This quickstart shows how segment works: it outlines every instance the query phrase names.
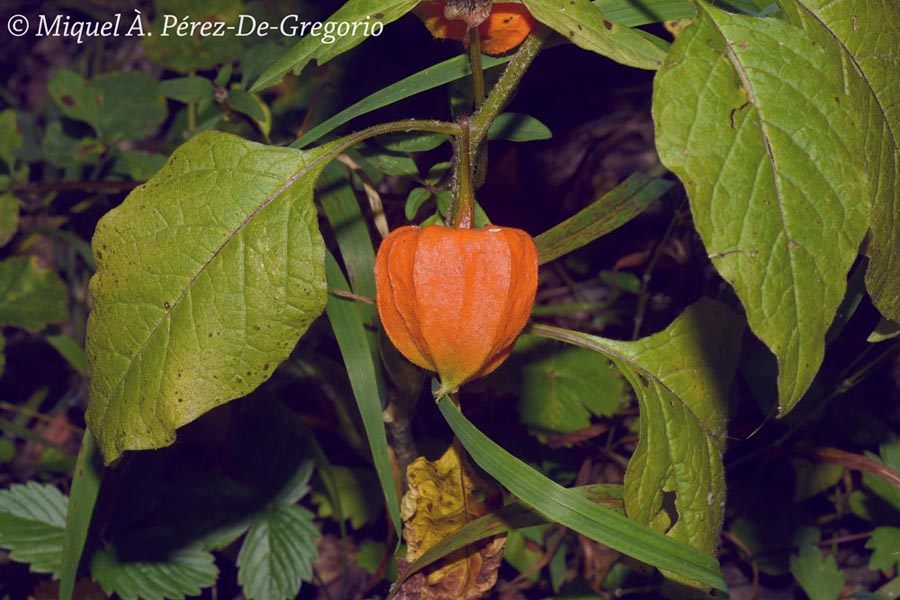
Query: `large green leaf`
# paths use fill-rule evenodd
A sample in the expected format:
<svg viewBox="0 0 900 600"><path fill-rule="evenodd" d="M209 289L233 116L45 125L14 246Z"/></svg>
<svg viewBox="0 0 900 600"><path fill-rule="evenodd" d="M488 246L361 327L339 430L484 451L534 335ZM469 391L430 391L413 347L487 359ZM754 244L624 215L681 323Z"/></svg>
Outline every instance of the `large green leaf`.
<svg viewBox="0 0 900 600"><path fill-rule="evenodd" d="M10 559L29 564L33 572L58 574L62 560L62 551L67 505L67 498L51 485L29 482L24 485L13 485L7 490L0 490L0 547L10 550Z"/></svg>
<svg viewBox="0 0 900 600"><path fill-rule="evenodd" d="M598 8L591 4L590 0L523 0L523 2L536 19L564 36L579 47L608 57L620 63L637 68L653 70L660 68L667 52L651 37L640 32L605 18Z"/></svg>
<svg viewBox="0 0 900 600"><path fill-rule="evenodd" d="M108 547L95 553L91 561L91 576L103 589L107 594L115 594L123 600L182 600L187 596L196 596L205 588L214 584L218 576L218 571L212 554L197 548L178 549L165 556L164 560L150 561L131 561L118 556L113 548Z"/></svg>
<svg viewBox="0 0 900 600"><path fill-rule="evenodd" d="M609 19L630 27L668 20L690 18L696 16L696 10L689 0L655 0L650 3L640 0L593 0L593 4L599 8Z"/></svg>
<svg viewBox="0 0 900 600"><path fill-rule="evenodd" d="M780 20L732 15L699 2L698 19L677 38L669 58L655 79L653 107L660 158L685 182L695 223L718 272L733 285L745 307L752 330L778 358L780 413L789 412L806 392L823 359L825 334L845 293L845 278L867 228L869 192L864 162L864 120L859 110L866 105L868 93L860 76L847 64L838 43L821 28L810 33Z"/></svg>
<svg viewBox="0 0 900 600"><path fill-rule="evenodd" d="M356 27L356 34L339 36L331 43L324 43L322 37L310 35L305 36L275 61L257 80L253 85L249 92L257 92L278 83L285 74L292 69L298 75L310 61L315 60L321 65L340 54L353 48L367 39L364 33L367 29L371 33L373 24L385 25L400 18L412 9L420 0L349 0L324 23L322 31L339 23L362 24L367 26L364 30L363 26Z"/></svg>
<svg viewBox="0 0 900 600"><path fill-rule="evenodd" d="M518 498L548 518L592 539L644 562L721 590L725 590L725 583L715 558L684 543L658 533L590 500L576 490L564 488L532 468L489 439L464 417L448 398L444 397L438 404L439 409L474 461Z"/></svg>
<svg viewBox="0 0 900 600"><path fill-rule="evenodd" d="M900 78L897 73L900 62L900 4L893 0L871 0L863 6L852 0L803 0L797 3L786 2L784 7L794 21L819 38L826 38L840 45L845 70L854 85L866 88L866 100L851 106L862 114L866 134L865 147L873 209L869 243L867 251L871 259L866 276L866 285L877 308L890 319L900 322L900 187Z"/></svg>
<svg viewBox="0 0 900 600"><path fill-rule="evenodd" d="M40 331L49 323L55 323L65 320L68 315L68 290L55 271L41 266L37 257L31 256L16 256L0 262L0 326L11 326L22 327L31 331Z"/></svg>
<svg viewBox="0 0 900 600"><path fill-rule="evenodd" d="M250 600L286 600L297 597L302 581L310 581L313 575L312 564L318 555L315 540L320 535L315 526L313 514L298 505L280 505L265 513L251 528L247 535L237 559L238 577L246 597Z"/></svg>
<svg viewBox="0 0 900 600"><path fill-rule="evenodd" d="M743 321L723 305L711 300L702 300L687 309L664 331L634 342L623 342L547 327L536 328L536 332L592 349L610 358L629 380L638 398L641 411L639 444L629 464L625 479L625 506L630 517L708 553L715 552L724 516L725 486L722 458L727 427L727 394L737 364ZM666 497L674 494L674 515Z"/></svg>
<svg viewBox="0 0 900 600"><path fill-rule="evenodd" d="M94 370L87 420L108 463L126 450L163 447L173 442L176 429L215 407L255 390L290 353L299 337L325 307L324 249L312 200L313 185L329 155L327 146L308 151L262 146L231 135L211 132L200 134L174 152L166 166L151 180L133 191L123 203L100 220L92 243L98 270L90 282L94 306L88 322L87 350Z"/></svg>

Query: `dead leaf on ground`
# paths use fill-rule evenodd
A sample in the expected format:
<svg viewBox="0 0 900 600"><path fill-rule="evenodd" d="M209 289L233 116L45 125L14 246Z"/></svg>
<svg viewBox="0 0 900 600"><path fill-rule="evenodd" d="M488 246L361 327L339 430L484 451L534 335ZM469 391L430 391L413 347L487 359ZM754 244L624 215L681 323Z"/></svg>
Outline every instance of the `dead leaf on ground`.
<svg viewBox="0 0 900 600"><path fill-rule="evenodd" d="M400 576L422 554L467 523L499 507L502 499L500 489L480 477L463 455L457 444L453 444L437 462L430 462L420 456L408 467L407 476L409 490L403 497L401 513L404 523L403 536L408 546L406 561L400 560ZM474 600L487 594L495 584L505 544L505 536L498 536L461 549L449 555L405 581L394 598L400 600Z"/></svg>

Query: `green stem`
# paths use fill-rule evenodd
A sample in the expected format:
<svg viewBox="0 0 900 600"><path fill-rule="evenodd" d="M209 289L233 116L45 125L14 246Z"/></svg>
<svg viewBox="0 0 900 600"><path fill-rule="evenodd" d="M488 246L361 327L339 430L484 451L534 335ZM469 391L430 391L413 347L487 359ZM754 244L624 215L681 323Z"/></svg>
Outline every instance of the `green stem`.
<svg viewBox="0 0 900 600"><path fill-rule="evenodd" d="M492 122L508 102L528 68L542 48L551 31L543 26L536 29L522 44L478 112L471 119L471 148L477 148L485 138Z"/></svg>
<svg viewBox="0 0 900 600"><path fill-rule="evenodd" d="M473 93L475 108L477 110L481 107L485 100L485 85L484 74L482 64L482 57L480 45L480 36L478 28L472 28L468 30L469 42L469 54L471 66L473 87Z"/></svg>
<svg viewBox="0 0 900 600"><path fill-rule="evenodd" d="M474 192L472 180L472 173L469 118L463 114L459 120L461 132L457 138L455 146L457 159L454 192L448 221L451 226L456 228L469 229L474 225Z"/></svg>

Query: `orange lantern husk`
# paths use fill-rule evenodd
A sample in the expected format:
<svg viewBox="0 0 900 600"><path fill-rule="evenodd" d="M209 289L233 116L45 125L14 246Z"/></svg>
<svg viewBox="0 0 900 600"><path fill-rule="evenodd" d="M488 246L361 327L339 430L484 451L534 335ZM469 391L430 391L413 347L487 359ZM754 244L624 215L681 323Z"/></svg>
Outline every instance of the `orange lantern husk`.
<svg viewBox="0 0 900 600"><path fill-rule="evenodd" d="M383 328L398 350L409 360L419 366L438 373L441 381L439 396L456 391L466 382L490 373L506 359L529 317L536 293L538 264L535 244L527 233L519 229L490 226L479 229L459 229L434 225L424 228L409 226L396 229L381 243L375 263L376 301Z"/></svg>
<svg viewBox="0 0 900 600"><path fill-rule="evenodd" d="M536 20L522 4L498 2L493 4L490 15L478 27L482 52L492 55L499 55L515 48L522 43L536 25ZM419 4L414 11L424 22L429 31L437 38L463 41L467 40L467 24L461 20L450 20L445 17L446 2L428 0Z"/></svg>

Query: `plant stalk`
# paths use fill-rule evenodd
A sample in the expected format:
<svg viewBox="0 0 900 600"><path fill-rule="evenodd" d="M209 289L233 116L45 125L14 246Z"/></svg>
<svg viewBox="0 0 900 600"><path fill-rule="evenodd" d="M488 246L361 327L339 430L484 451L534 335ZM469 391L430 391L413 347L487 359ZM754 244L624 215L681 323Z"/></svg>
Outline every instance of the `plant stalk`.
<svg viewBox="0 0 900 600"><path fill-rule="evenodd" d="M448 221L452 227L464 229L471 229L474 223L474 191L472 179L472 169L469 120L468 116L462 114L459 120L460 134L456 139L456 154L457 158L454 194Z"/></svg>

